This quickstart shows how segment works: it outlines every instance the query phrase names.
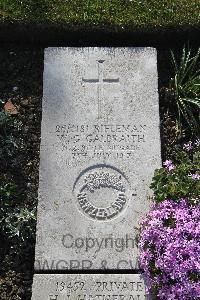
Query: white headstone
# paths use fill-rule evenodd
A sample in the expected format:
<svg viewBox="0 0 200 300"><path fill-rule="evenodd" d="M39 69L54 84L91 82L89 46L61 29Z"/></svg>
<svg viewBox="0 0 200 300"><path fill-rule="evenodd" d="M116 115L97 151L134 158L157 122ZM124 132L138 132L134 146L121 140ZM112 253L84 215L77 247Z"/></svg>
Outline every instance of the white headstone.
<svg viewBox="0 0 200 300"><path fill-rule="evenodd" d="M35 274L34 279L32 300L141 300L146 299L144 279L138 274L109 274L109 269L137 269L138 250L137 246L138 220L149 210L149 186L154 170L161 164L160 148L157 65L156 50L152 48L50 48L45 51L43 109L41 143L40 174L35 271L42 273L46 272L50 274ZM104 274L66 274L66 271L91 269L96 273L101 269L107 269ZM62 270L63 274L55 274Z"/></svg>
<svg viewBox="0 0 200 300"><path fill-rule="evenodd" d="M137 261L138 253L136 240L139 219L148 211L150 191L149 187L154 171L161 164L159 122L157 63L156 50L152 48L49 48L45 51L43 108L41 144L38 217L35 267L36 271L48 270L107 269L138 269ZM144 299L135 297L129 299ZM58 299L67 299L60 296ZM39 299L33 295L33 299Z"/></svg>

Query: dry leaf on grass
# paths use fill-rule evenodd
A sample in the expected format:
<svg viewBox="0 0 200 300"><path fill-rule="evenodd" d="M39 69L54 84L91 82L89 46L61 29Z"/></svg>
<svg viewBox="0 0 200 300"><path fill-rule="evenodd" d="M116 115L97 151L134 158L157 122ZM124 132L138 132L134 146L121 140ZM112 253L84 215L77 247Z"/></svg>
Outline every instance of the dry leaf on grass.
<svg viewBox="0 0 200 300"><path fill-rule="evenodd" d="M18 111L15 105L14 106L11 100L9 100L5 103L4 107L4 111L9 114L14 115L18 114Z"/></svg>

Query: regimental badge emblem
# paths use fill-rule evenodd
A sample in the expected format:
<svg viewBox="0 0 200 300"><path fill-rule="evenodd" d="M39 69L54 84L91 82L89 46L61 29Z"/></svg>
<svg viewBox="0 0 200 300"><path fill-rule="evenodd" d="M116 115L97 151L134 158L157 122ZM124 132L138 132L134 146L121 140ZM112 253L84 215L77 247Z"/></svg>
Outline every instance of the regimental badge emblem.
<svg viewBox="0 0 200 300"><path fill-rule="evenodd" d="M112 219L116 217L124 210L127 205L129 198L129 183L125 175L119 170L111 166L103 165L96 165L98 166L93 166L81 172L76 181L74 185L74 192L78 207L81 212L88 217L95 220L104 221Z"/></svg>

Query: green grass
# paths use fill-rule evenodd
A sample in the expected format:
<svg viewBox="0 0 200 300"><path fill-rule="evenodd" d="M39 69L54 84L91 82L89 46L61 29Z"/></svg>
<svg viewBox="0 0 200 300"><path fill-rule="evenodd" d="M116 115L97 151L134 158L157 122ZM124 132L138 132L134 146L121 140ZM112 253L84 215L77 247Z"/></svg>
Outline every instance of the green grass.
<svg viewBox="0 0 200 300"><path fill-rule="evenodd" d="M22 22L45 23L57 23L87 25L109 25L132 26L149 26L153 27L185 25L200 25L200 0L194 0L126 0L0 0L0 22Z"/></svg>
<svg viewBox="0 0 200 300"><path fill-rule="evenodd" d="M200 108L200 54L200 47L193 57L191 50L187 50L184 46L181 59L179 63L177 61L173 52L172 53L172 63L174 71L174 75L170 82L170 88L174 97L174 106L176 106L177 114L177 122L179 125L186 123L193 134L198 136L200 132L200 114L199 116Z"/></svg>

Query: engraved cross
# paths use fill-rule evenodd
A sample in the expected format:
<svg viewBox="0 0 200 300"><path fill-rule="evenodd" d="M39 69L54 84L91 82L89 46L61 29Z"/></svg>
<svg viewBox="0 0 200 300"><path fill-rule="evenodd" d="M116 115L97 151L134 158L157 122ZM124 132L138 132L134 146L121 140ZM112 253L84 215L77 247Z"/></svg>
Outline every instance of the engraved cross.
<svg viewBox="0 0 200 300"><path fill-rule="evenodd" d="M119 83L119 78L104 78L103 71L101 65L106 61L104 60L97 60L98 64L98 78L82 78L82 81L86 83L97 84L98 102L98 119L104 118L103 117L103 105L104 107L103 98L103 86L106 84Z"/></svg>

